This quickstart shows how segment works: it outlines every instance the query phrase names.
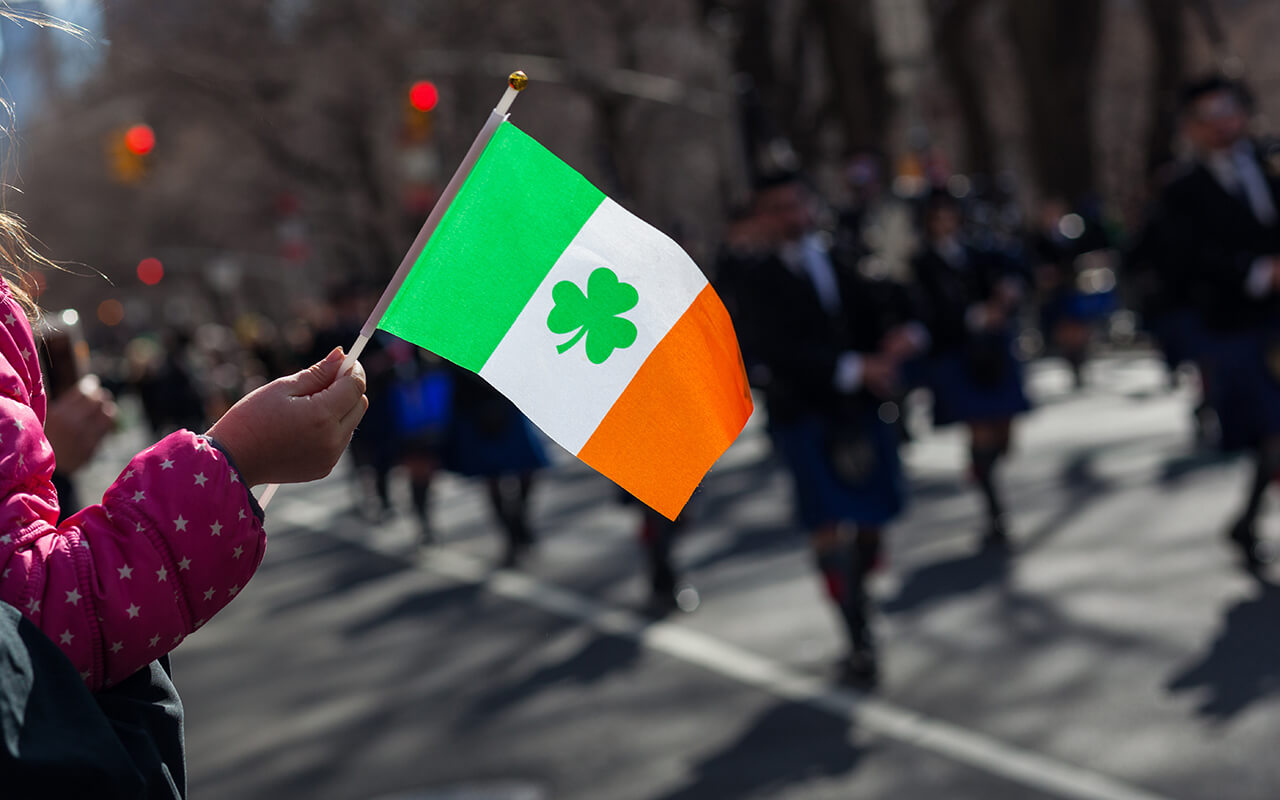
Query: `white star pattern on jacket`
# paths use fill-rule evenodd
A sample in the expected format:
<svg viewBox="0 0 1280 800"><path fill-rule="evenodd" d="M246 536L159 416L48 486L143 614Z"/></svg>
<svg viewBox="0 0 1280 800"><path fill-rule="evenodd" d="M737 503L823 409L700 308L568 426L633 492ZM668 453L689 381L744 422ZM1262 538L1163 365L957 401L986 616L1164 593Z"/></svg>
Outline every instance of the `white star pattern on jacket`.
<svg viewBox="0 0 1280 800"><path fill-rule="evenodd" d="M265 538L254 501L222 450L189 429L173 432L129 460L95 505L89 505L59 524L56 495L48 480L54 456L42 429L45 402L31 329L8 288L0 283L0 367L0 460L11 466L8 485L0 502L0 599L18 608L65 653L92 691L118 683L187 637L237 595L259 566ZM135 579L153 573L156 580Z"/></svg>

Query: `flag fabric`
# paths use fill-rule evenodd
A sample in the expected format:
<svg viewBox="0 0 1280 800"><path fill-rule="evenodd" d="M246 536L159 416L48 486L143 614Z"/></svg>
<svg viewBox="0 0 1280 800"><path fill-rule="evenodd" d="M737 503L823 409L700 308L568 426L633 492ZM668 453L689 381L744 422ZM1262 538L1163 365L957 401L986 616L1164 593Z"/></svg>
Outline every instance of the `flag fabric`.
<svg viewBox="0 0 1280 800"><path fill-rule="evenodd" d="M674 241L622 208L526 134L505 120L497 129L378 322L378 327L476 372L507 397L550 438L666 517L674 519L713 464L736 438L752 412L752 401L730 317L697 265Z"/></svg>

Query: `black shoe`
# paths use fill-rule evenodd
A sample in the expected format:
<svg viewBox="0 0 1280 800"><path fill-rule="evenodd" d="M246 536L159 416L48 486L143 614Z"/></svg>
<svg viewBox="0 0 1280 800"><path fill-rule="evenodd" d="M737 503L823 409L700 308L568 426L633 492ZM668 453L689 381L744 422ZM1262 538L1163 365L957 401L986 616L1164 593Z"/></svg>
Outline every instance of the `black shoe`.
<svg viewBox="0 0 1280 800"><path fill-rule="evenodd" d="M1252 521L1242 519L1233 525L1229 532L1228 536L1240 551L1245 568L1252 572L1260 569L1266 565L1269 560L1263 550L1257 536L1256 530Z"/></svg>
<svg viewBox="0 0 1280 800"><path fill-rule="evenodd" d="M854 647L841 664L840 682L849 687L864 690L874 689L878 684L879 676L879 667L874 649L869 647Z"/></svg>
<svg viewBox="0 0 1280 800"><path fill-rule="evenodd" d="M667 588L656 586L652 588L646 610L649 615L659 619L677 612L687 614L694 612L700 605L700 595L696 589L688 583L680 582L673 587Z"/></svg>
<svg viewBox="0 0 1280 800"><path fill-rule="evenodd" d="M1072 381L1074 390L1078 391L1084 389L1086 385L1086 380L1084 372L1084 363L1071 363L1070 367L1072 375Z"/></svg>
<svg viewBox="0 0 1280 800"><path fill-rule="evenodd" d="M522 561L527 555L532 546L532 540L528 539L522 539L520 540L508 540L501 562L501 567L510 569L518 567Z"/></svg>
<svg viewBox="0 0 1280 800"><path fill-rule="evenodd" d="M998 517L992 521L982 541L983 550L989 551L1004 552L1010 550L1010 541L1003 517Z"/></svg>

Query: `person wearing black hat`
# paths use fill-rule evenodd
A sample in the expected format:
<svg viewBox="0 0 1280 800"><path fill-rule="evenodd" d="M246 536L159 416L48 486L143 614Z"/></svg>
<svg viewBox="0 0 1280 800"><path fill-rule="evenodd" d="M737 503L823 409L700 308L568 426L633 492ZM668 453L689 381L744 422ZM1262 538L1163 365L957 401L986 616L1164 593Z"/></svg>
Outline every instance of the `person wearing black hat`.
<svg viewBox="0 0 1280 800"><path fill-rule="evenodd" d="M1252 450L1255 466L1243 509L1228 530L1229 537L1239 549L1246 567L1256 569L1265 562L1255 528L1267 487L1280 470L1280 186L1279 161L1262 151L1247 133L1252 100L1242 84L1215 74L1187 85L1181 96L1181 127L1194 157L1163 190L1157 212L1165 239L1163 250L1179 261L1173 272L1186 277L1202 323L1208 395L1219 416L1221 445L1228 450Z"/></svg>
<svg viewBox="0 0 1280 800"><path fill-rule="evenodd" d="M749 376L763 392L774 449L792 474L797 516L806 532L828 593L843 619L851 648L843 664L843 678L859 686L873 685L878 675L878 661L871 628L867 578L880 557L882 529L903 510L906 492L898 454L896 392L900 365L925 345L924 327L911 322L908 298L886 282L869 280L832 256L827 239L815 229L815 199L797 173L766 176L757 184L752 211L758 236L768 247L736 280L736 322Z"/></svg>
<svg viewBox="0 0 1280 800"><path fill-rule="evenodd" d="M1006 510L995 479L996 465L1010 447L1013 417L1031 409L1023 388L1022 366L1013 352L1015 311L1023 296L1025 283L1015 263L1007 256L969 246L960 240L961 209L957 200L944 191L936 191L927 199L923 212L922 246L912 262L920 318L927 324L933 345L926 360L927 382L932 394L934 426L965 422L970 434L971 474L981 491L987 507L988 523L984 545L1003 549L1008 543Z"/></svg>

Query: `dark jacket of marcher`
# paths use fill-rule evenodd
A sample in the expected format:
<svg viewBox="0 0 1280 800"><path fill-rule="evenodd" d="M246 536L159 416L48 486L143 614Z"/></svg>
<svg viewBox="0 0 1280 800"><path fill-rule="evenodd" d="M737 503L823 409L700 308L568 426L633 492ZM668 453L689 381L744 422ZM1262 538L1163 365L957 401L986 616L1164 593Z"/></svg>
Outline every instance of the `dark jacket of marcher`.
<svg viewBox="0 0 1280 800"><path fill-rule="evenodd" d="M1176 260L1170 271L1189 280L1188 289L1207 328L1212 331L1225 332L1245 330L1273 324L1280 309L1274 292L1259 298L1251 295L1246 288L1250 271L1256 258L1280 254L1280 220L1267 226L1258 220L1245 200L1226 191L1203 164L1193 163L1165 187L1156 212L1163 243L1160 250ZM1267 181L1273 204L1280 210L1280 177L1271 166L1272 159L1259 158L1259 165Z"/></svg>
<svg viewBox="0 0 1280 800"><path fill-rule="evenodd" d="M811 414L826 417L855 410L872 399L865 390L844 396L835 388L834 377L838 359L843 352L875 353L890 328L911 321L912 304L904 287L890 281L869 279L839 261L833 263L841 309L833 314L825 308L811 280L800 270L790 269L778 255L766 255L738 267L729 304L734 310L737 333L752 383L764 393L769 422L776 424L791 422Z"/></svg>
<svg viewBox="0 0 1280 800"><path fill-rule="evenodd" d="M914 296L918 317L929 331L934 355L963 350L973 336L968 320L970 309L976 305L990 301L1003 281L1014 281L1021 287L1025 286L1024 274L1014 260L1001 253L982 250L966 246L963 250L965 262L960 266L951 265L932 247L923 248L912 261L915 291Z"/></svg>

